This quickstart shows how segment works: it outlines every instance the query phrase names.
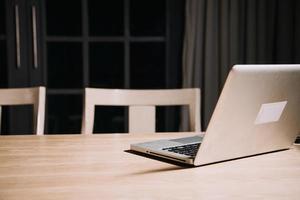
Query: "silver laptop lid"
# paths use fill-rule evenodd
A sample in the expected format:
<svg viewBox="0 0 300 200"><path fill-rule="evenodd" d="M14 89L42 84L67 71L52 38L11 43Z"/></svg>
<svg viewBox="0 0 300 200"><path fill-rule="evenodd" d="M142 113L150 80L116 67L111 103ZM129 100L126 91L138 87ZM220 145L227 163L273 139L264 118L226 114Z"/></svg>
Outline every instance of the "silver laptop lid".
<svg viewBox="0 0 300 200"><path fill-rule="evenodd" d="M228 77L208 127L206 133L195 160L195 165L198 165L252 155L289 148L294 141L300 130L300 65L235 65L232 69Z"/></svg>

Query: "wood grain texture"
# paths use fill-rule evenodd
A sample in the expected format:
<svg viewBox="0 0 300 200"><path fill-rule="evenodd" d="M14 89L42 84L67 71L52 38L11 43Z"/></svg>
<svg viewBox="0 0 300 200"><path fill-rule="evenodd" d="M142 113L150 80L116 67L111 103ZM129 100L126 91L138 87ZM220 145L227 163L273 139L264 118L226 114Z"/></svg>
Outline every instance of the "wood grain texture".
<svg viewBox="0 0 300 200"><path fill-rule="evenodd" d="M300 199L300 146L294 146L291 150L274 153L194 168L184 168L126 153L131 143L163 138L189 136L193 133L158 133L156 134L135 134L69 135L37 136L0 136L0 200L7 200L39 200L44 199L48 200L91 199L290 199Z"/></svg>

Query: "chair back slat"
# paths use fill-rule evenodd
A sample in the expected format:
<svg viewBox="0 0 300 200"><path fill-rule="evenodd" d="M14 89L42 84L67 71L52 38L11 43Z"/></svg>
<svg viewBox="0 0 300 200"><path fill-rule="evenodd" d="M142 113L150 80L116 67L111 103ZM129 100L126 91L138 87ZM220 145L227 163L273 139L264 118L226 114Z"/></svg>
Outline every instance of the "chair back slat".
<svg viewBox="0 0 300 200"><path fill-rule="evenodd" d="M155 106L129 106L129 132L132 133L151 133L155 132Z"/></svg>

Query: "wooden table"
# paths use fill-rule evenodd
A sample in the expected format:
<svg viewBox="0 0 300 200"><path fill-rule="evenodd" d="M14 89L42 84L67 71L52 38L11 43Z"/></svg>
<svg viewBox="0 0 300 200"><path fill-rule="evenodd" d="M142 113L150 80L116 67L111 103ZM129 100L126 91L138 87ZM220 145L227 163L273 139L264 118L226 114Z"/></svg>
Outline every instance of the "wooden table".
<svg viewBox="0 0 300 200"><path fill-rule="evenodd" d="M96 135L87 136L79 135L33 136L0 136L0 200L7 200L13 199L20 200L28 199L33 200L53 199L57 200L80 199L88 200L95 199L232 199L300 199L300 146L295 146L290 150L210 165L194 168L185 168L123 152L128 149L130 143L162 138L192 135L187 133L163 134L152 134L130 135L126 134Z"/></svg>

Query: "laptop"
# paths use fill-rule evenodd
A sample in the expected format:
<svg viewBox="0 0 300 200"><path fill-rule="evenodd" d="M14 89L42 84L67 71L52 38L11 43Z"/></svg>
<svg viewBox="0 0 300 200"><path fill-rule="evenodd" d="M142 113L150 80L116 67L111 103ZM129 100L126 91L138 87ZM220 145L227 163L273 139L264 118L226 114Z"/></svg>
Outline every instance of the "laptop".
<svg viewBox="0 0 300 200"><path fill-rule="evenodd" d="M234 65L228 76L212 116L205 134L199 133L191 137L178 138L152 141L134 144L130 146L131 151L149 155L171 161L196 166L208 164L282 150L289 149L294 142L300 130L300 65Z"/></svg>

